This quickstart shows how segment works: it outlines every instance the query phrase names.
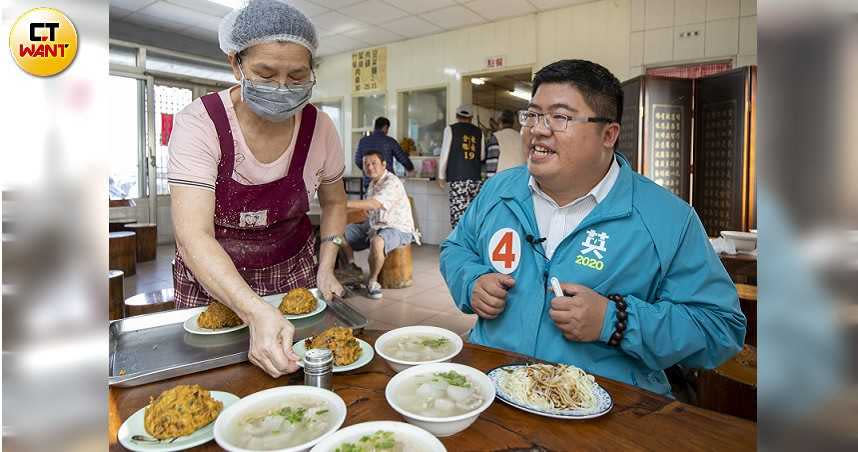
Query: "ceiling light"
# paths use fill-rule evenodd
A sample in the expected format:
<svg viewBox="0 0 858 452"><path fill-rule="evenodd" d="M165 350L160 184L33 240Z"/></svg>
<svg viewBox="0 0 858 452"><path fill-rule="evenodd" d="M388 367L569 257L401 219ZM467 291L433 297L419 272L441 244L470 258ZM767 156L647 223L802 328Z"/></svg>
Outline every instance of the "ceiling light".
<svg viewBox="0 0 858 452"><path fill-rule="evenodd" d="M481 85L485 84L486 80L485 78L472 78L471 81L472 84L477 85Z"/></svg>
<svg viewBox="0 0 858 452"><path fill-rule="evenodd" d="M218 4L229 7L235 9L241 6L243 2L243 0L209 0L210 2Z"/></svg>
<svg viewBox="0 0 858 452"><path fill-rule="evenodd" d="M513 96L524 100L529 101L531 100L531 95L529 92L522 90L517 89L513 90L508 93Z"/></svg>
<svg viewBox="0 0 858 452"><path fill-rule="evenodd" d="M457 75L458 73L456 69L454 68L446 68L442 71L447 75Z"/></svg>

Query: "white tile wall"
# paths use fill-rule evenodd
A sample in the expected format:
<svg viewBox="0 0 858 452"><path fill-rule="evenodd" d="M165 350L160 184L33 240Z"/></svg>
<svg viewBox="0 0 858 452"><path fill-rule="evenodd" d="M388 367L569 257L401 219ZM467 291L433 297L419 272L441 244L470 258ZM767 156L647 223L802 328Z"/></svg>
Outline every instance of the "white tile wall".
<svg viewBox="0 0 858 452"><path fill-rule="evenodd" d="M740 18L739 43L739 55L746 55L757 54L757 16L749 16Z"/></svg>
<svg viewBox="0 0 858 452"><path fill-rule="evenodd" d="M735 56L738 52L739 18L733 18L708 22L706 25L706 34L705 57Z"/></svg>
<svg viewBox="0 0 858 452"><path fill-rule="evenodd" d="M739 16L739 4L740 0L707 0L707 20L711 21L721 19L731 18Z"/></svg>
<svg viewBox="0 0 858 452"><path fill-rule="evenodd" d="M644 64L666 63L673 60L673 48L674 44L673 31L673 27L654 30L648 30L645 32L644 45Z"/></svg>
<svg viewBox="0 0 858 452"><path fill-rule="evenodd" d="M647 30L659 28L669 27L674 25L674 0L646 0L645 5L645 27Z"/></svg>
<svg viewBox="0 0 858 452"><path fill-rule="evenodd" d="M705 23L678 26L674 30L674 60L678 61L699 59L704 57L705 47ZM680 37L684 33L688 33L691 32L697 32L698 36L688 36Z"/></svg>
<svg viewBox="0 0 858 452"><path fill-rule="evenodd" d="M631 32L640 31L645 30L645 0L631 0Z"/></svg>
<svg viewBox="0 0 858 452"><path fill-rule="evenodd" d="M740 12L742 16L757 15L757 0L741 0Z"/></svg>
<svg viewBox="0 0 858 452"><path fill-rule="evenodd" d="M738 55L736 62L736 67L740 67L753 65L757 65L757 55Z"/></svg>
<svg viewBox="0 0 858 452"><path fill-rule="evenodd" d="M678 0L675 4L675 26L706 22L706 0Z"/></svg>
<svg viewBox="0 0 858 452"><path fill-rule="evenodd" d="M640 66L643 64L644 50L644 32L633 32L630 36L630 55L629 66Z"/></svg>

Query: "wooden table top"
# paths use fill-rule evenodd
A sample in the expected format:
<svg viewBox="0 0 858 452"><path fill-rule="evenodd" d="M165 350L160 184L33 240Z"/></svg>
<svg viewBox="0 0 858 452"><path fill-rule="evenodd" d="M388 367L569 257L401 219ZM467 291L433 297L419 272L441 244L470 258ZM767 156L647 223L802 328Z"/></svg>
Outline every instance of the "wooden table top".
<svg viewBox="0 0 858 452"><path fill-rule="evenodd" d="M466 430L441 440L449 451L488 450L547 450L551 451L580 450L755 450L757 426L752 422L687 405L619 382L597 377L597 381L611 394L614 404L612 411L599 418L579 421L559 420L526 413L497 400ZM123 421L163 391L179 384L199 384L208 389L226 391L242 397L272 387L304 383L301 371L275 380L248 362L132 388L109 388L108 414L110 451L126 450L117 442L117 431ZM354 371L333 375L333 390L344 399L348 408L345 426L372 420L405 420L386 403L384 392L386 385L394 373L377 354L370 364ZM472 366L486 372L500 365L521 362L525 359L522 355L472 344L465 344L464 350L452 361ZM191 450L216 451L221 449L213 440ZM366 331L360 336L372 344L382 331Z"/></svg>

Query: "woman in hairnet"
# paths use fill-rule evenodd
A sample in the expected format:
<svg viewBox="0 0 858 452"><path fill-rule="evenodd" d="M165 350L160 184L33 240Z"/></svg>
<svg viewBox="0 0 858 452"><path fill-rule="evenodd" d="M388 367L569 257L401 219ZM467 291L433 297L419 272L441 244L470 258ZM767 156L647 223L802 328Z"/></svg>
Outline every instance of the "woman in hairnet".
<svg viewBox="0 0 858 452"><path fill-rule="evenodd" d="M173 275L177 308L204 306L215 300L226 304L250 327L250 361L274 377L297 370L297 356L291 351L294 329L276 307L266 303L260 296L286 292L291 289L319 287L325 299L344 290L332 273L345 222L345 192L340 180L344 171L344 155L334 124L328 116L309 103L315 80L312 62L319 41L313 24L297 9L278 0L253 0L225 16L219 30L219 40L239 85L201 97L176 115L169 147L169 181L172 197L172 212L177 248ZM310 201L317 192L322 211L320 254L316 268L313 229L307 214Z"/></svg>

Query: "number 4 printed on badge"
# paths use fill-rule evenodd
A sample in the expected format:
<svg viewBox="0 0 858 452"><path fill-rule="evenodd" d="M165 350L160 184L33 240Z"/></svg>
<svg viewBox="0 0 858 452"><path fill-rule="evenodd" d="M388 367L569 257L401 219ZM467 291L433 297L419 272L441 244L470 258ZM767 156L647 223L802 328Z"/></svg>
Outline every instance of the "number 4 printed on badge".
<svg viewBox="0 0 858 452"><path fill-rule="evenodd" d="M502 228L494 233L489 243L488 250L491 263L495 270L503 274L511 274L516 270L520 261L521 247L520 236L516 230L509 228Z"/></svg>

